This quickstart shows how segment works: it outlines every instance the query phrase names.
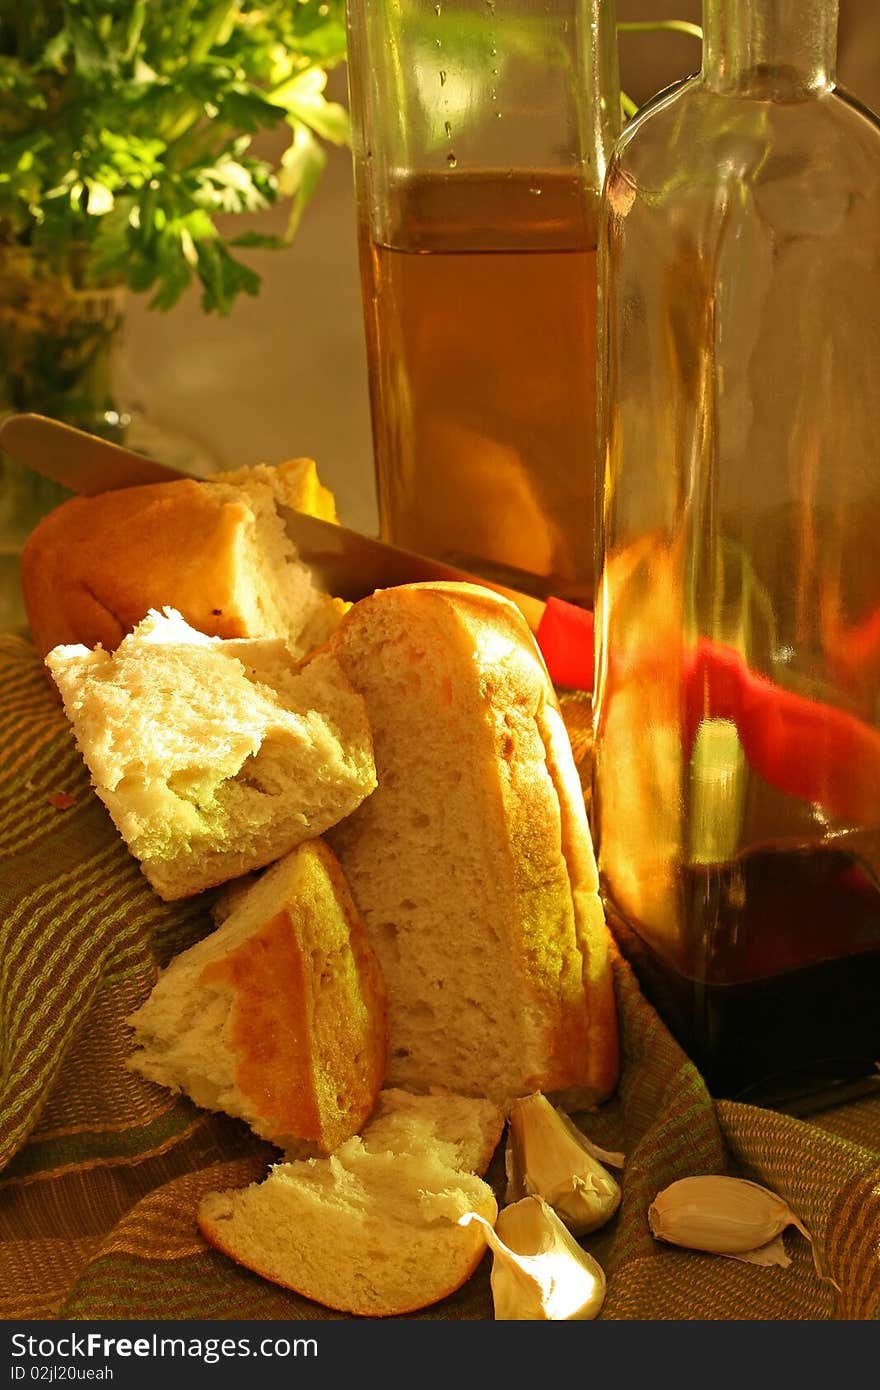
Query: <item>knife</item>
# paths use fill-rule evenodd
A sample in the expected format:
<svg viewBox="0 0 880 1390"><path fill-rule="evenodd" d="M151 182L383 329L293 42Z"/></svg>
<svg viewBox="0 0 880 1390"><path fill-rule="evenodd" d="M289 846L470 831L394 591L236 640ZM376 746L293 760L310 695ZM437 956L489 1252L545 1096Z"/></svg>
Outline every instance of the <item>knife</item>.
<svg viewBox="0 0 880 1390"><path fill-rule="evenodd" d="M354 602L378 589L418 581L454 581L478 584L492 589L516 603L534 633L538 630L546 605L539 597L430 558L391 545L293 509L278 508L300 560L310 568L318 585L326 592ZM0 445L15 461L85 497L133 486L178 480L191 475L49 417L31 413L9 415L0 426Z"/></svg>
<svg viewBox="0 0 880 1390"><path fill-rule="evenodd" d="M40 414L23 413L8 415L0 425L0 446L16 462L85 497L126 487L169 481L189 476L174 467L159 463L94 435Z"/></svg>

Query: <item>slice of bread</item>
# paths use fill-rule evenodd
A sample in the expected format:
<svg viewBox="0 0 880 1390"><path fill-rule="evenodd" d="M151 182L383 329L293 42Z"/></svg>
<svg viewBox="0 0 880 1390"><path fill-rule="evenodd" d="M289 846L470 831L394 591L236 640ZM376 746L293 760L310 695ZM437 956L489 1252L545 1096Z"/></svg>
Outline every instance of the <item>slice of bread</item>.
<svg viewBox="0 0 880 1390"><path fill-rule="evenodd" d="M278 507L306 510L335 522L334 497L320 484L313 460L296 458L274 468L263 464L202 480L186 479L70 499L49 513L28 537L21 559L22 589L32 640L42 656L58 645L80 644L113 650L149 610L172 606L197 630L225 638L282 636L296 654L303 654L328 636L347 606L319 591L287 536Z"/></svg>
<svg viewBox="0 0 880 1390"><path fill-rule="evenodd" d="M153 612L111 653L79 646L55 648L46 658L97 792L154 889L166 900L187 896L267 865L304 840L315 838L358 806L376 785L370 730L362 697L353 690L335 658L323 652L298 665L282 639L222 641L194 631L171 609L164 616Z"/></svg>
<svg viewBox="0 0 880 1390"><path fill-rule="evenodd" d="M373 733L379 788L354 814L328 832L381 963L389 999L389 1084L417 1091L438 1085L508 1104L516 1096L542 1090L570 1110L594 1105L612 1091L618 1075L618 1044L607 931L580 785L553 689L532 635L516 607L479 586L436 583L381 590L353 606L327 645L353 684L364 696Z"/></svg>
<svg viewBox="0 0 880 1390"><path fill-rule="evenodd" d="M322 839L299 845L245 888L220 928L175 958L161 974L147 1001L129 1019L139 1046L128 1065L150 1079L187 1095L199 1105L244 1119L256 1133L291 1154L327 1154L360 1129L373 1110L384 1074L386 1051L385 993L380 971L336 859Z"/></svg>
<svg viewBox="0 0 880 1390"><path fill-rule="evenodd" d="M486 1241L478 1222L462 1228L456 1221L467 1211L476 1211L493 1225L499 1211L492 1188L464 1164L475 1156L485 1167L504 1124L500 1109L457 1097L410 1097L394 1091L381 1095L378 1118L328 1158L277 1165L263 1183L207 1195L199 1205L198 1224L206 1240L247 1268L330 1308L365 1317L384 1317L419 1310L451 1294L472 1274L485 1253Z"/></svg>

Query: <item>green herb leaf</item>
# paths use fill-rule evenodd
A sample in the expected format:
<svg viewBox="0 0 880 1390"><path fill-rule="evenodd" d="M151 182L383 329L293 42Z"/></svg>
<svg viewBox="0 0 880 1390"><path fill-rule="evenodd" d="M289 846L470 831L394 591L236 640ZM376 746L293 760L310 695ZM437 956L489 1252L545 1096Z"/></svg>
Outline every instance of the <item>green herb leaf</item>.
<svg viewBox="0 0 880 1390"><path fill-rule="evenodd" d="M20 0L22 23L0 23L0 244L32 246L61 261L71 245L89 250L93 277L150 293L153 306L166 310L196 281L206 310L227 314L237 295L257 293L260 277L233 254L240 248L279 249L292 237L327 160L321 142L344 144L348 139L347 111L324 97L325 73L345 58L344 0L119 0ZM256 226L236 235L220 217L259 214L280 198L290 201L287 237L263 236ZM292 141L283 159L255 158L249 149L255 134L288 125Z"/></svg>
<svg viewBox="0 0 880 1390"><path fill-rule="evenodd" d="M255 231L247 231L228 239L227 245L238 248L251 248L276 250L282 249L288 244L284 238L272 235L259 233Z"/></svg>
<svg viewBox="0 0 880 1390"><path fill-rule="evenodd" d="M297 75L288 82L281 91L275 91L275 100L283 103L290 116L307 125L318 135L338 145L350 144L350 125L347 111L340 104L328 102L322 94L326 85L326 73L318 69L312 68Z"/></svg>
<svg viewBox="0 0 880 1390"><path fill-rule="evenodd" d="M70 9L65 17L66 30L73 47L76 68L83 78L92 81L100 77L106 64L106 55L95 29Z"/></svg>
<svg viewBox="0 0 880 1390"><path fill-rule="evenodd" d="M257 295L261 278L252 270L233 258L225 245L218 241L200 243L198 251L198 275L203 287L202 304L206 311L213 310L224 315L228 314L237 295L241 293Z"/></svg>
<svg viewBox="0 0 880 1390"><path fill-rule="evenodd" d="M286 231L286 240L291 240L295 234L304 210L315 190L325 167L327 158L325 151L318 143L309 127L292 118L290 122L292 133L292 141L282 156L282 169L279 178L279 189L293 203Z"/></svg>

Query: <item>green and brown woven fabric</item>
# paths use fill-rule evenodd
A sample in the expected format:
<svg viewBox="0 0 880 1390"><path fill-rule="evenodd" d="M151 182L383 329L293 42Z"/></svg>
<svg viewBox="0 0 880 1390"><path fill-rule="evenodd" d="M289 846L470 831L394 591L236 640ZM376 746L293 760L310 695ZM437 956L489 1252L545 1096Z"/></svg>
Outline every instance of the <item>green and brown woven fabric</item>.
<svg viewBox="0 0 880 1390"><path fill-rule="evenodd" d="M329 1319L338 1316L250 1274L205 1245L195 1227L200 1193L260 1179L278 1154L238 1121L206 1113L125 1068L132 1042L124 1020L148 994L161 964L211 929L210 895L166 905L152 892L91 789L69 728L31 645L17 636L0 636L0 1317L6 1319ZM880 1316L880 1095L802 1120L745 1105L712 1102L699 1076L640 994L627 965L619 959L615 967L624 1051L619 1094L595 1115L577 1117L595 1140L626 1153L622 1207L613 1222L585 1242L607 1271L608 1291L601 1317L614 1319L874 1319ZM649 1233L646 1210L658 1190L681 1175L709 1172L739 1172L783 1195L813 1234L828 1280L818 1279L807 1241L791 1229L785 1237L791 1266L766 1268L659 1245ZM456 1295L417 1316L424 1318L491 1319L489 1259ZM488 1174L503 1192L501 1153Z"/></svg>

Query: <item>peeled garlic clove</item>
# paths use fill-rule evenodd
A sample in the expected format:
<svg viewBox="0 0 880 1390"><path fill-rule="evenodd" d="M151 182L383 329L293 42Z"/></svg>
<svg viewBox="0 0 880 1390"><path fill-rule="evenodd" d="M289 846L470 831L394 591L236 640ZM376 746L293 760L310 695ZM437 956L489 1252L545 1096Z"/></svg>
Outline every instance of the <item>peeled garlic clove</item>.
<svg viewBox="0 0 880 1390"><path fill-rule="evenodd" d="M476 1212L465 1213L458 1220L463 1226L477 1220L485 1227L487 1241L493 1253L491 1282L496 1320L588 1320L596 1317L604 1301L606 1284L604 1273L598 1263L580 1247L550 1206L539 1197L531 1196L504 1208L499 1214L494 1228Z"/></svg>
<svg viewBox="0 0 880 1390"><path fill-rule="evenodd" d="M715 1175L705 1175L685 1178L673 1183L658 1194L648 1211L649 1226L656 1238L684 1247L739 1258L757 1251L778 1237L786 1227L793 1225L812 1243L810 1234L784 1200L770 1190L748 1180Z"/></svg>
<svg viewBox="0 0 880 1390"><path fill-rule="evenodd" d="M515 1102L510 1112L505 1161L508 1184L506 1198L509 1204L531 1195L543 1198L574 1234L585 1234L602 1226L614 1215L620 1203L621 1192L617 1182L591 1151L592 1146L566 1117L556 1110L542 1093L538 1092Z"/></svg>

